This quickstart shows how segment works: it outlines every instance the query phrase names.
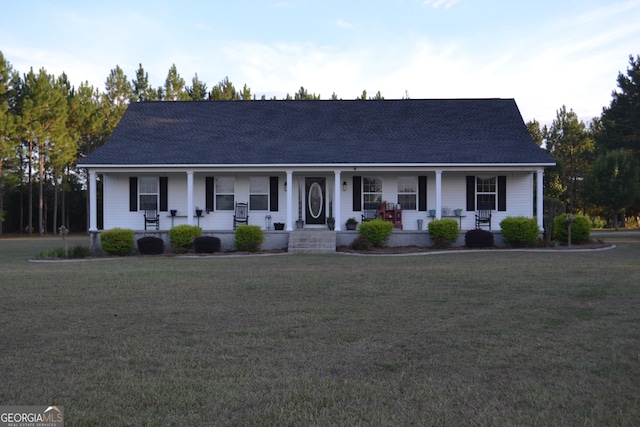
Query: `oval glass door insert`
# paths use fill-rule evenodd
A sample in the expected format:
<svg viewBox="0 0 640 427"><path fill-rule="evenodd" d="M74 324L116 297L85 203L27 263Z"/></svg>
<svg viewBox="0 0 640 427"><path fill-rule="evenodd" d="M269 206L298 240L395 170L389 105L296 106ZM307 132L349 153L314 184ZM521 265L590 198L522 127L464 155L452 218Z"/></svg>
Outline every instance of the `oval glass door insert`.
<svg viewBox="0 0 640 427"><path fill-rule="evenodd" d="M315 219L319 218L322 212L323 208L323 198L322 189L320 185L315 181L309 188L308 201L308 207L310 215Z"/></svg>

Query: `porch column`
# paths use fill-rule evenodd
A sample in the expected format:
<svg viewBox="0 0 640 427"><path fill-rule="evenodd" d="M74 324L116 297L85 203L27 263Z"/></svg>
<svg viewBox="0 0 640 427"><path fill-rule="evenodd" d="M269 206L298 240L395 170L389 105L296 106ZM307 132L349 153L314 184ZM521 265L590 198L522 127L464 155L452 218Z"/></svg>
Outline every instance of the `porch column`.
<svg viewBox="0 0 640 427"><path fill-rule="evenodd" d="M436 203L435 207L436 213L435 219L441 219L442 211L442 183L442 170L435 170L436 179L435 192Z"/></svg>
<svg viewBox="0 0 640 427"><path fill-rule="evenodd" d="M97 224L97 183L96 179L97 179L95 171L89 171L89 215L90 219L89 226L89 231L98 231Z"/></svg>
<svg viewBox="0 0 640 427"><path fill-rule="evenodd" d="M536 171L536 187L537 207L536 205L537 224L541 232L543 229L544 204L543 187L543 169L541 169Z"/></svg>
<svg viewBox="0 0 640 427"><path fill-rule="evenodd" d="M341 209L340 210L341 204L341 171L337 170L334 173L334 188L335 198L333 207L334 209L335 227L335 231L341 231L341 217L340 213Z"/></svg>
<svg viewBox="0 0 640 427"><path fill-rule="evenodd" d="M194 190L193 171L187 171L187 225L194 225L194 204L193 200L194 200L193 192Z"/></svg>
<svg viewBox="0 0 640 427"><path fill-rule="evenodd" d="M286 171L286 189L287 187L286 196L286 231L293 231L293 188L292 171Z"/></svg>

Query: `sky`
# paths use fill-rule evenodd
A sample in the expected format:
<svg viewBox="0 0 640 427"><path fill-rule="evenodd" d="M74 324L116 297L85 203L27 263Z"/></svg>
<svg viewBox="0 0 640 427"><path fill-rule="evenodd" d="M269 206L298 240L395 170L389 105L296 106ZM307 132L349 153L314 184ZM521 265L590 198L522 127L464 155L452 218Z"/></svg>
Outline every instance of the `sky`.
<svg viewBox="0 0 640 427"><path fill-rule="evenodd" d="M515 98L525 121L535 120L550 125L563 105L575 111L581 121L588 122L610 104L618 73L626 73L630 55L640 55L640 0L263 0L203 1L187 0L123 1L83 0L4 0L0 11L0 52L20 74L43 68L56 77L65 72L75 87L85 81L102 91L108 74L119 65L131 81L141 63L153 87L162 86L173 63L188 87L195 75L210 88L227 77L239 91L246 84L256 96L284 98L287 93L293 95L301 87L328 100L334 92L341 99L356 99L365 89L370 97L378 91L387 99L416 98Z"/></svg>

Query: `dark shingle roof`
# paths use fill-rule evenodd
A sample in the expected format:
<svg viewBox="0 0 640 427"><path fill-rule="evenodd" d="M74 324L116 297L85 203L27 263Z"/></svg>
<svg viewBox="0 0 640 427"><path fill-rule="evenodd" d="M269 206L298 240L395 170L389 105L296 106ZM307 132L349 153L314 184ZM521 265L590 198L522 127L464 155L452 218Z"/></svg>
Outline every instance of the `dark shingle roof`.
<svg viewBox="0 0 640 427"><path fill-rule="evenodd" d="M108 142L82 161L81 165L236 165L355 164L552 164L554 160L532 141L514 99L440 99L436 100L330 101L261 101L147 102L130 104Z"/></svg>

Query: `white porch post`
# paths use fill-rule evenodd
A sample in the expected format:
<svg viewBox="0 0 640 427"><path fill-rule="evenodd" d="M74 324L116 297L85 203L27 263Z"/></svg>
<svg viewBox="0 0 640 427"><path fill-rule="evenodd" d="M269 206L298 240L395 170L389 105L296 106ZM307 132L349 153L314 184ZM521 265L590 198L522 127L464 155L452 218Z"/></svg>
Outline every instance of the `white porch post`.
<svg viewBox="0 0 640 427"><path fill-rule="evenodd" d="M293 188L292 171L286 171L286 189L287 187L286 196L286 231L293 231L293 193L294 189Z"/></svg>
<svg viewBox="0 0 640 427"><path fill-rule="evenodd" d="M194 221L194 206L193 202L194 198L193 191L194 193L194 182L193 177L194 171L187 171L187 225L193 225Z"/></svg>
<svg viewBox="0 0 640 427"><path fill-rule="evenodd" d="M335 231L341 231L341 217L340 213L341 209L341 171L337 170L334 173L334 190L335 196L334 205Z"/></svg>
<svg viewBox="0 0 640 427"><path fill-rule="evenodd" d="M544 203L543 196L543 171L544 170L540 169L536 171L536 187L537 207L536 205L537 225L542 232L543 228Z"/></svg>
<svg viewBox="0 0 640 427"><path fill-rule="evenodd" d="M435 170L436 178L436 185L435 192L436 204L435 208L436 210L436 214L435 219L441 219L442 211L442 170Z"/></svg>
<svg viewBox="0 0 640 427"><path fill-rule="evenodd" d="M97 231L97 190L96 171L89 171L89 217L90 215L89 231Z"/></svg>

